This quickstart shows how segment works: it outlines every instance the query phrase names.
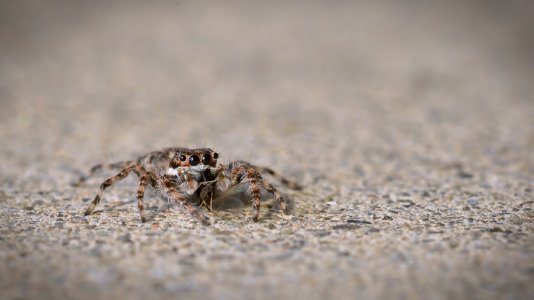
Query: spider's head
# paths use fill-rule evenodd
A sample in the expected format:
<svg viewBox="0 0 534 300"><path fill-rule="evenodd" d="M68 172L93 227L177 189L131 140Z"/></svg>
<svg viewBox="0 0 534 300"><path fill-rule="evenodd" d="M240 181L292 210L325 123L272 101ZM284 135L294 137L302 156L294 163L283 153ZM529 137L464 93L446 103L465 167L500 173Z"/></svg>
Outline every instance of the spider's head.
<svg viewBox="0 0 534 300"><path fill-rule="evenodd" d="M197 169L205 169L209 167L215 167L219 156L217 152L210 148L201 148L197 149L185 149L178 151L175 155L171 160L170 165L171 168L184 167L191 167Z"/></svg>

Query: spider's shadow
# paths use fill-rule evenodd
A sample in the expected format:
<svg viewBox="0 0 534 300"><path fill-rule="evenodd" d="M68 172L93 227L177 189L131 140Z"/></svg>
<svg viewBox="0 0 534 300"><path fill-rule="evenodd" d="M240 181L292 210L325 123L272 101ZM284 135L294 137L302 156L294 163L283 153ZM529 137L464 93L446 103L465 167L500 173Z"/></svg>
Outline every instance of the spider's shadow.
<svg viewBox="0 0 534 300"><path fill-rule="evenodd" d="M217 211L223 211L241 209L251 207L252 201L248 195L245 191L234 191L231 193L229 193L215 199L213 203L213 209ZM270 209L279 210L279 203L276 202L271 194L261 190L261 206ZM291 212L294 207L294 202L285 194L281 194L288 202L287 212Z"/></svg>

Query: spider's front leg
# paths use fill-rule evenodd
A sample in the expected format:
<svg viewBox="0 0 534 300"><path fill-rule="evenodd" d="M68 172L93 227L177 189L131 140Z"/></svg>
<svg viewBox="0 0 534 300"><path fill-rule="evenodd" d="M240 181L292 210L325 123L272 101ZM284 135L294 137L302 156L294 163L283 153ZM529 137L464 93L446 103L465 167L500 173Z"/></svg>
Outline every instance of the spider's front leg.
<svg viewBox="0 0 534 300"><path fill-rule="evenodd" d="M157 178L157 183L163 190L167 195L177 202L183 205L198 221L207 226L210 225L209 218L201 214L196 208L192 206L192 204L188 202L186 197L177 189L176 184L168 175L164 175Z"/></svg>
<svg viewBox="0 0 534 300"><path fill-rule="evenodd" d="M283 213L285 211L287 206L285 201L280 194L274 187L273 185L265 181L258 170L252 165L248 163L240 161L229 163L228 168L231 173L231 187L243 183L248 184L248 191L252 199L253 215L253 220L257 222L259 220L260 208L260 189L263 188L272 194L277 202L278 202Z"/></svg>

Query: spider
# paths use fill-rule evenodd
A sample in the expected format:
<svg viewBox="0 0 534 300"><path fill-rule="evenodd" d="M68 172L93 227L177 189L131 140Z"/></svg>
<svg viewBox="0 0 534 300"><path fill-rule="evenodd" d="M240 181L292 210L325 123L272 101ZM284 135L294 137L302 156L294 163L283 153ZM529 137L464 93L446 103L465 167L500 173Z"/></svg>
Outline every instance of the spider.
<svg viewBox="0 0 534 300"><path fill-rule="evenodd" d="M220 155L211 148L201 148L193 149L173 147L141 155L137 160L132 160L110 164L99 164L92 167L88 175L81 177L75 185L79 185L102 169L122 169L119 173L109 178L102 183L94 199L85 211L83 215L91 215L99 203L105 190L112 185L127 177L131 172L135 173L139 179L139 184L137 192L137 205L142 223L146 221L143 200L146 188L149 184L168 198L181 204L200 222L204 225L210 225L209 218L200 213L194 204L195 199L199 201L199 206L203 206L211 210L213 200L221 196L231 187L242 184L247 187L247 194L252 203L253 214L252 219L257 222L260 215L260 190L263 189L272 194L279 205L282 212L286 212L287 206L287 200L277 191L275 187L262 177L262 173L266 173L276 178L283 184L293 189L301 190L299 185L279 175L269 168L256 166L244 161L234 161L226 165L217 161Z"/></svg>

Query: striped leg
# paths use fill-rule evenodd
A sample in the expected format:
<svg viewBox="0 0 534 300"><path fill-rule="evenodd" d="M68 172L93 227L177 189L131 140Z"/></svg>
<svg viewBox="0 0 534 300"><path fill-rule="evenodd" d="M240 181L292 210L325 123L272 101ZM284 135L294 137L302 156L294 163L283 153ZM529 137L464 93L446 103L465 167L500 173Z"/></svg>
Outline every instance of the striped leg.
<svg viewBox="0 0 534 300"><path fill-rule="evenodd" d="M148 172L144 172L140 177L140 181L138 189L136 196L137 196L137 203L140 216L142 223L146 222L146 220L144 212L144 204L143 200L145 192L145 190L147 186L150 181L150 175Z"/></svg>
<svg viewBox="0 0 534 300"><path fill-rule="evenodd" d="M86 210L84 214L85 215L89 215L93 212L100 201L103 193L108 187L123 179L128 176L129 173L134 170L137 166L137 165L132 163L119 172L118 174L114 176L109 178L102 183L98 192L94 199Z"/></svg>
<svg viewBox="0 0 534 300"><path fill-rule="evenodd" d="M262 187L269 192L274 196L276 201L278 202L280 209L282 212L286 212L287 207L287 203L283 197L281 195L274 187L273 185L263 180L262 183Z"/></svg>
<svg viewBox="0 0 534 300"><path fill-rule="evenodd" d="M253 214L253 220L257 222L259 220L260 208L261 201L260 200L260 186L262 179L260 173L253 167L250 164L242 162L236 162L230 164L230 168L233 168L231 172L231 185L234 186L241 183L246 183L248 186L248 191L251 197L252 202Z"/></svg>
<svg viewBox="0 0 534 300"><path fill-rule="evenodd" d="M163 176L157 178L158 185L160 185L167 195L177 202L183 205L198 221L207 226L210 225L209 218L201 214L196 208L192 206L192 204L187 201L186 197L177 190L173 181L165 176Z"/></svg>
<svg viewBox="0 0 534 300"><path fill-rule="evenodd" d="M136 165L133 171L136 173L140 180L138 190L136 195L137 199L138 208L140 216L142 222L146 222L144 211L144 201L143 201L146 188L149 182L154 189L157 185L157 178L155 174L151 172L147 172L141 165Z"/></svg>

